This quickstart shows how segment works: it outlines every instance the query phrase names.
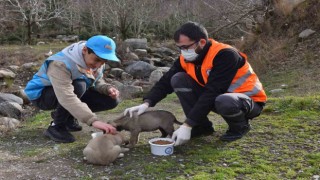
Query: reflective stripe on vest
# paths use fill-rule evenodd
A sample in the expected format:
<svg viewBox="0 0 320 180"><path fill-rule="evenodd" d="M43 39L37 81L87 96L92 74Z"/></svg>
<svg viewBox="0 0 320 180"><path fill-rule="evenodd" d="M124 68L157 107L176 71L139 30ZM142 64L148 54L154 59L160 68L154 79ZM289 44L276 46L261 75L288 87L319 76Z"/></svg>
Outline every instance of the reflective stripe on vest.
<svg viewBox="0 0 320 180"><path fill-rule="evenodd" d="M209 74L213 66L213 61L216 56L221 50L226 48L235 50L238 53L246 60L244 65L238 70L229 87L227 92L232 93L242 93L247 95L252 98L256 102L265 102L267 98L262 86L256 74L255 74L247 60L247 56L243 53L237 51L236 49L229 45L217 42L210 38L212 44L207 53L202 63L201 67L201 71L202 77L204 81L204 84L200 83L196 76L195 67L194 63L186 63L182 54L180 57L180 63L182 67L186 72L189 75L200 85L203 86L207 83Z"/></svg>

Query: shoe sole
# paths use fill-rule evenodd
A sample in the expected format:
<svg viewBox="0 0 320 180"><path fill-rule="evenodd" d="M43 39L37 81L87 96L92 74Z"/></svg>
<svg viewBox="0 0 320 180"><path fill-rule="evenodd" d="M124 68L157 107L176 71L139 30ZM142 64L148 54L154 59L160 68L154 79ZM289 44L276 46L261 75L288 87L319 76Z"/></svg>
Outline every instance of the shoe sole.
<svg viewBox="0 0 320 180"><path fill-rule="evenodd" d="M234 141L240 139L244 136L251 130L251 126L250 126L247 131L243 133L241 137L240 136L235 138L226 138L220 137L220 140L223 141L229 142Z"/></svg>
<svg viewBox="0 0 320 180"><path fill-rule="evenodd" d="M221 142L222 141L228 142L235 141L242 138L243 136L236 138L231 138L233 139L229 138L231 139L225 138L227 139L220 137Z"/></svg>
<svg viewBox="0 0 320 180"><path fill-rule="evenodd" d="M71 143L75 141L76 140L71 141L67 141L59 139L58 139L54 137L46 130L44 133L44 135L52 140L56 141L54 142L67 143Z"/></svg>
<svg viewBox="0 0 320 180"><path fill-rule="evenodd" d="M75 132L82 131L82 127L81 129L71 129L67 127L65 128L70 132Z"/></svg>

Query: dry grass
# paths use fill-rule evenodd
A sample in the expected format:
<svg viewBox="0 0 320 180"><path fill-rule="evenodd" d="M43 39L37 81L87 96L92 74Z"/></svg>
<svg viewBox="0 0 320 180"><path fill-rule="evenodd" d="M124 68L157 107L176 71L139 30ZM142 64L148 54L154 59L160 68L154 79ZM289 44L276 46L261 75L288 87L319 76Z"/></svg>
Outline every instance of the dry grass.
<svg viewBox="0 0 320 180"><path fill-rule="evenodd" d="M0 46L0 63L1 67L6 67L10 65L18 65L18 66L31 62L40 62L44 61L46 57L45 56L44 54L48 52L50 49L54 52L57 52L67 45L65 44L44 44L46 45L36 46L28 46L10 45Z"/></svg>
<svg viewBox="0 0 320 180"><path fill-rule="evenodd" d="M249 60L251 64L254 68L256 72L264 73L271 69L273 69L275 65L277 67L283 63L288 59L288 44L291 40L286 38L280 39L271 37L263 36L265 37L253 35L249 37L248 36L246 42L239 48L242 49L246 49L245 52L250 55ZM248 49L249 46L254 48L252 48Z"/></svg>
<svg viewBox="0 0 320 180"><path fill-rule="evenodd" d="M306 0L275 0L273 1L274 3L275 9L278 14L287 15L291 14L295 7L297 6L301 3L305 1Z"/></svg>

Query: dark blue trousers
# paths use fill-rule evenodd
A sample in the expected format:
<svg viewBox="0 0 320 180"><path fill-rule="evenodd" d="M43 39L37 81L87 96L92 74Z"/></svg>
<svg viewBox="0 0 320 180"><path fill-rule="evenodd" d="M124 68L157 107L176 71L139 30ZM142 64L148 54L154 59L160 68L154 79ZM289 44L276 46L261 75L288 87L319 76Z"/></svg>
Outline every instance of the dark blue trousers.
<svg viewBox="0 0 320 180"><path fill-rule="evenodd" d="M74 92L81 101L87 104L90 109L94 112L97 112L112 109L116 107L118 103L117 100L113 99L107 95L101 94L92 88L87 89L85 80L76 80L72 83L74 87ZM53 118L55 124L65 124L69 120L74 118L64 107L60 105L57 98L55 94L52 85L44 88L41 95L38 99L31 101L34 105L43 110L55 110ZM78 110L81 111L81 109Z"/></svg>

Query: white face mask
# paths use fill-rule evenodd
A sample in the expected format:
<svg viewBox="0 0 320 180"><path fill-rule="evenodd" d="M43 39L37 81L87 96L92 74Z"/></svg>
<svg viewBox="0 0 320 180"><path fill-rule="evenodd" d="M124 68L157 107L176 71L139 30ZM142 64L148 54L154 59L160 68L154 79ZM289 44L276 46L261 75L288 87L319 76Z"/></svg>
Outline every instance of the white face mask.
<svg viewBox="0 0 320 180"><path fill-rule="evenodd" d="M191 61L197 60L195 59L199 56L198 55L195 51L195 49L189 49L185 50L181 50L181 53L183 57L184 57L186 61L193 62Z"/></svg>

